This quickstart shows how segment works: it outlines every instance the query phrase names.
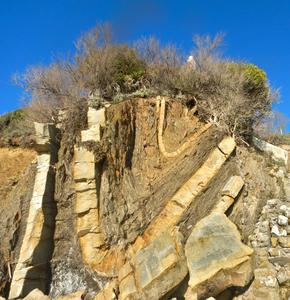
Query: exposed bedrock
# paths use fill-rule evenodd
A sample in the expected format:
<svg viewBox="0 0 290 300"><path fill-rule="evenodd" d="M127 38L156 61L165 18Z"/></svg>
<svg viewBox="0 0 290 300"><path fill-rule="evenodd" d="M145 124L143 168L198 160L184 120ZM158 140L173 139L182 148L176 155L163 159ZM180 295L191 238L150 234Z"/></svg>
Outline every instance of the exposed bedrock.
<svg viewBox="0 0 290 300"><path fill-rule="evenodd" d="M218 212L214 212L198 222L192 231L185 245L185 251L190 275L190 279L188 283L188 288L185 299L193 299L194 295L197 299L201 299L209 295L214 296L225 290L227 288L233 286L242 287L248 284L252 277L252 266L251 257L253 250L241 242L241 237L239 232L235 225L223 214Z"/></svg>
<svg viewBox="0 0 290 300"><path fill-rule="evenodd" d="M253 149L237 146L234 139L221 133L216 126L200 121L195 110L189 110L184 103L164 97L130 100L98 109L89 107L80 135L71 140L69 135L62 131L57 165L55 159L57 150L52 139L53 128L48 125L36 124L38 157L37 172L23 239L17 260L10 291L10 299L38 297L45 299L127 300L192 299L250 299L267 290L257 289L263 283L270 285L272 295L286 296L289 254L289 205L281 200L266 201L270 199L284 199L290 196L290 185L285 166ZM266 151L273 149L287 160L287 155L278 149L267 146Z"/></svg>
<svg viewBox="0 0 290 300"><path fill-rule="evenodd" d="M32 197L30 202L29 213L26 225L26 228L17 263L14 271L10 290L9 299L15 299L20 298L26 295L35 288L38 288L47 294L50 281L50 261L53 249L54 220L56 212L54 201L54 171L53 166L56 160L57 147L55 137L55 131L52 125L48 124L43 124L35 123L36 139L38 153L37 162L37 168Z"/></svg>

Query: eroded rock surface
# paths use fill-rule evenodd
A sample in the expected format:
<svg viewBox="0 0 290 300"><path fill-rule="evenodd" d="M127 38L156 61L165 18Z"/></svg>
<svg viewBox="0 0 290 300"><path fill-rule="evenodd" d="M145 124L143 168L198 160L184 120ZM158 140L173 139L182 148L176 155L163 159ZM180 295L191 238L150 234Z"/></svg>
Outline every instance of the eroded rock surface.
<svg viewBox="0 0 290 300"><path fill-rule="evenodd" d="M188 290L186 294L186 299L190 299L196 294L198 299L211 294L214 296L231 286L244 286L250 281L252 274L251 262L250 258L252 254L252 249L242 243L240 234L236 227L224 214L213 212L207 217L198 222L192 231L185 245L185 252L190 275L189 286Z"/></svg>
<svg viewBox="0 0 290 300"><path fill-rule="evenodd" d="M188 273L183 247L181 242L182 237L178 231L178 228L173 228L164 232L163 232L152 241L148 246L138 250L134 257L131 258L120 270L118 279L120 283L120 299L159 299L175 288L185 277Z"/></svg>
<svg viewBox="0 0 290 300"><path fill-rule="evenodd" d="M55 185L51 179L55 166L50 160L50 151L57 149L51 143L50 134L54 129L38 123L38 165L34 192L31 198L30 211L20 252L14 272L10 293L12 299L20 299L36 287L47 293L50 280L50 264L52 268L50 299L84 299L88 300L147 299L223 299L229 300L236 296L246 299L286 299L289 287L289 208L283 197L284 193L290 197L290 184L285 169L253 149L237 147L233 138L224 136L215 126L201 122L183 103L165 98L159 99L151 98L130 100L97 110L89 106L87 114L87 127L84 122L79 135L70 143L70 137L63 132L59 154L60 160L56 167L57 178L55 195L46 187ZM55 220L55 209L51 204L54 197L57 203L58 213ZM273 197L262 210L271 193ZM285 159L287 155L275 148Z"/></svg>
<svg viewBox="0 0 290 300"><path fill-rule="evenodd" d="M48 292L49 278L49 264L53 249L54 220L56 212L54 201L54 174L53 165L55 162L55 146L54 142L55 136L50 124L43 124L35 123L36 135L36 142L39 143L37 162L37 170L34 185L33 194L30 202L29 213L27 221L25 234L22 243L18 260L13 275L9 296L11 300L25 296L36 287L44 292Z"/></svg>

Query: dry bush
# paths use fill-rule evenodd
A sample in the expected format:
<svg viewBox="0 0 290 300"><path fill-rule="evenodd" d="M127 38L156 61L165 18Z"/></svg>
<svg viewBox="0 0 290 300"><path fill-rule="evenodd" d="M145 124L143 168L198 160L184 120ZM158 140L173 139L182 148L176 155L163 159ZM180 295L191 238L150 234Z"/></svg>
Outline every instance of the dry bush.
<svg viewBox="0 0 290 300"><path fill-rule="evenodd" d="M97 89L101 92L103 98L110 99L118 93L128 93L133 92L139 88L142 77L145 71L145 65L144 60L140 59L135 49L125 44L112 44L110 37L110 30L108 26L104 25L95 28L80 38L77 44L77 52L75 58L76 72L76 76L86 89L93 92Z"/></svg>
<svg viewBox="0 0 290 300"><path fill-rule="evenodd" d="M81 89L78 83L71 75L72 71L70 68L69 64L61 63L55 63L47 67L39 66L29 68L24 75L16 77L16 82L24 88L26 92L30 95L31 99L29 103L29 112L33 120L43 122L55 122L57 119L59 110L72 106L74 103L78 102L81 96Z"/></svg>
<svg viewBox="0 0 290 300"><path fill-rule="evenodd" d="M56 123L62 123L62 129L71 140L73 144L76 137L80 130L84 129L86 125L86 119L87 103L84 97L84 90L81 84L74 76L74 66L67 62L58 62L46 67L40 66L29 68L24 75L16 78L17 82L21 85L30 96L31 98L27 105L27 119L31 125L34 121L39 122Z"/></svg>
<svg viewBox="0 0 290 300"><path fill-rule="evenodd" d="M32 97L30 104L30 113L35 120L57 122L59 110L66 109L67 115L66 123L69 131L76 132L82 128L85 121L85 99L89 93L99 94L94 104L97 107L102 106L104 100L113 101L123 98L118 96L140 95L145 90L150 90L152 94L182 95L187 98L196 100L199 116L206 121L213 122L229 134L249 140L253 133L253 129L270 110L274 98L264 72L254 65L232 61L222 58L219 51L222 40L222 35L218 35L212 39L208 36L204 37L195 37L195 47L190 56L190 60L186 63L184 57L174 45L163 46L154 38L140 40L132 47L126 44L116 44L112 42L110 30L107 25L100 25L81 37L77 44L77 50L74 58L63 62L55 63L48 67L38 67L29 69L21 79L22 84Z"/></svg>
<svg viewBox="0 0 290 300"><path fill-rule="evenodd" d="M195 38L196 43L196 47L191 54L191 59L189 63L178 69L178 73L170 82L172 85L172 90L176 90L195 99L197 104L199 115L203 119L214 123L229 134L249 140L253 132L253 128L271 109L271 105L275 98L269 87L266 75L262 70L255 66L250 64L233 62L223 58L220 56L219 47L222 40L222 35L218 35L212 39L208 36Z"/></svg>
<svg viewBox="0 0 290 300"><path fill-rule="evenodd" d="M102 105L101 101L107 100L111 100L116 94L121 93L133 92L139 88L139 82L145 70L145 64L138 56L135 50L127 45L115 45L110 42L110 33L107 25L100 25L89 32L80 38L76 45L77 49L75 56L71 59L54 63L46 67L41 66L31 67L22 75L15 77L15 81L22 86L29 96L28 106L29 118L34 121L43 122L51 122L56 123L60 122L59 117L60 112L65 111L62 115L62 121L64 130L72 132L72 137L79 131L84 128L86 119L85 115L87 104L85 100L90 93L100 92L99 103L94 103L97 107Z"/></svg>
<svg viewBox="0 0 290 300"><path fill-rule="evenodd" d="M143 78L144 87L155 91L156 94L161 94L168 91L174 90L174 84L171 82L177 77L178 71L182 66L184 62L184 57L177 48L173 45L167 45L162 47L159 41L153 37L147 38L149 39L144 38L137 41L134 46L141 59L145 62L146 66L146 72Z"/></svg>
<svg viewBox="0 0 290 300"><path fill-rule="evenodd" d="M263 71L254 65L232 61L222 58L220 51L223 35L219 34L213 38L206 36L197 36L194 38L195 46L186 64L183 55L180 54L174 46L169 46L161 47L159 42L155 38L143 39L136 44L136 48L139 54L146 63L146 71L145 78L147 83L147 87L152 89L158 93L162 93L166 92L173 96L181 94L189 98L193 98L197 103L199 116L206 121L213 122L229 134L249 140L253 132L253 128L271 109L271 105L275 98L269 87L266 75Z"/></svg>

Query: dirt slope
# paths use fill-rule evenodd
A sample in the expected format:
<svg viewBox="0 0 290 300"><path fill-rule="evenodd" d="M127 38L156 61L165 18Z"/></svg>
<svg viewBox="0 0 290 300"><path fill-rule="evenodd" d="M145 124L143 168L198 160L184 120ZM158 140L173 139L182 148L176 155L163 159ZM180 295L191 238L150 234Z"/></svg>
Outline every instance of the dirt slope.
<svg viewBox="0 0 290 300"><path fill-rule="evenodd" d="M27 149L23 149L19 148L15 149L4 148L0 148L0 205L1 209L7 206L5 202L7 198L7 194L11 191L14 185L18 182L19 178L22 173L33 160L36 156L35 151Z"/></svg>
<svg viewBox="0 0 290 300"><path fill-rule="evenodd" d="M0 234L1 238L0 243L0 294L7 296L9 288L9 273L7 268L13 268L21 245L21 241L25 230L25 223L24 221L27 217L30 200L33 186L35 169L33 162L36 157L36 153L32 150L17 148L18 149L0 148Z"/></svg>

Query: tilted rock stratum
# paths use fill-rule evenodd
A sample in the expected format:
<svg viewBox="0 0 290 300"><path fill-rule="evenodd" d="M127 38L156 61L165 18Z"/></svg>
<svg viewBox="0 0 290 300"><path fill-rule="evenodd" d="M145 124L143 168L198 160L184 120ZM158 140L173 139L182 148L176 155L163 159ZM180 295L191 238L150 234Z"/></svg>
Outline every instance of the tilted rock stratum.
<svg viewBox="0 0 290 300"><path fill-rule="evenodd" d="M36 138L37 162L32 162L29 173L32 182L27 186L27 174L22 177L6 198L15 201L22 218L14 218L15 211L0 213L5 231L0 231L0 238L6 241L0 249L0 292L4 299L84 299L88 300L181 299L240 299L289 299L289 273L290 248L289 241L290 181L287 168L288 151L258 140L253 141L259 149L236 145L234 138L224 135L214 124L206 124L199 120L197 111L183 102L163 97L144 99L132 99L98 109L89 106L87 114L87 124L74 139L57 123L58 130L53 124L36 124ZM17 230L7 230L17 225Z"/></svg>

